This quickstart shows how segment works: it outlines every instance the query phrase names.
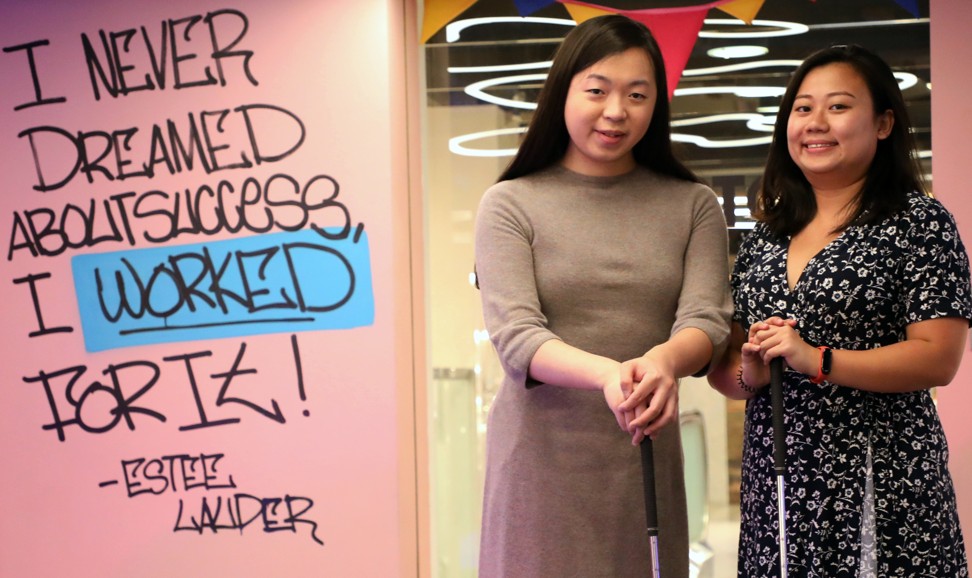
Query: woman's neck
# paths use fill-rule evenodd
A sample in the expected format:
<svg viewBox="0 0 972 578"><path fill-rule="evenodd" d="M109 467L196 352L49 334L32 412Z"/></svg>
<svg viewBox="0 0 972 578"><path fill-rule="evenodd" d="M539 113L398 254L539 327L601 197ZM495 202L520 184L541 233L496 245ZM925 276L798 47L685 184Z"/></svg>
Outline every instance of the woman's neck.
<svg viewBox="0 0 972 578"><path fill-rule="evenodd" d="M846 222L856 209L859 202L859 196L864 184L863 180L845 186L833 188L813 188L817 209L814 221L820 220L823 222L832 224L836 226Z"/></svg>

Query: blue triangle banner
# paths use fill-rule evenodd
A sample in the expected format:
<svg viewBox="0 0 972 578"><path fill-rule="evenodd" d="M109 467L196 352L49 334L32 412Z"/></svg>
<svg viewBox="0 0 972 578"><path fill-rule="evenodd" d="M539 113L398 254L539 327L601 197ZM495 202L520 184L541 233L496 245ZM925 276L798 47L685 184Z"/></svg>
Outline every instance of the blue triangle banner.
<svg viewBox="0 0 972 578"><path fill-rule="evenodd" d="M910 13L916 18L920 17L917 0L895 0L898 5L899 5Z"/></svg>
<svg viewBox="0 0 972 578"><path fill-rule="evenodd" d="M528 16L550 5L555 3L556 0L514 0L514 3L520 16Z"/></svg>

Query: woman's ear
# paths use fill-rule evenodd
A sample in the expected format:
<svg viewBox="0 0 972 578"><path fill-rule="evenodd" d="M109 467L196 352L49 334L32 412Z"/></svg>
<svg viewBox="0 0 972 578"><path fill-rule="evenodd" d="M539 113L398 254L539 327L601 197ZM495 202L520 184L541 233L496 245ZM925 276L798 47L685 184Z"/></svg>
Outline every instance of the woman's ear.
<svg viewBox="0 0 972 578"><path fill-rule="evenodd" d="M888 137L890 134L894 124L894 115L892 110L888 109L879 115L878 120L878 133L877 131L878 140L882 140Z"/></svg>

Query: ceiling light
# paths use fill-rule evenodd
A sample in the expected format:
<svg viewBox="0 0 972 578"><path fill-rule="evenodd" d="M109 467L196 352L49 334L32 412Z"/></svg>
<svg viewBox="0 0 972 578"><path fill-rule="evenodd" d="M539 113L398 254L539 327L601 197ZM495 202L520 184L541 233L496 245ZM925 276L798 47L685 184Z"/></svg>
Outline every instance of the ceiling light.
<svg viewBox="0 0 972 578"><path fill-rule="evenodd" d="M489 130L450 138L448 147L451 153L463 156L484 157L497 157L512 156L516 154L518 147L506 149L475 149L467 148L463 143L485 138L526 133L527 127L514 127L516 128L497 129Z"/></svg>
<svg viewBox="0 0 972 578"><path fill-rule="evenodd" d="M726 59L745 58L755 57L764 55L768 53L768 49L762 46L748 45L736 45L732 46L719 47L708 50L707 53L710 57Z"/></svg>
<svg viewBox="0 0 972 578"><path fill-rule="evenodd" d="M698 76L755 69L759 68L776 67L791 67L795 69L801 64L802 60L762 60L758 61L744 62L711 67L692 69L685 69L682 76Z"/></svg>
<svg viewBox="0 0 972 578"><path fill-rule="evenodd" d="M905 72L901 72L895 71L893 74L898 82L899 86L899 89L903 91L910 87L914 86L918 83L918 79L914 74Z"/></svg>
<svg viewBox="0 0 972 578"><path fill-rule="evenodd" d="M529 23L548 24L570 26L576 26L576 22L570 19L531 17L484 17L459 20L451 23L446 26L446 42L451 43L458 41L462 31L468 27L485 25L511 23Z"/></svg>
<svg viewBox="0 0 972 578"><path fill-rule="evenodd" d="M809 31L809 27L805 24L783 21L753 19L743 32L723 32L708 30L703 30L698 33L698 38L765 38L803 34ZM732 26L743 26L747 23L740 20L724 19L705 19L703 24L717 26L723 25ZM768 28L776 30L765 30Z"/></svg>
<svg viewBox="0 0 972 578"><path fill-rule="evenodd" d="M533 102L528 102L500 97L487 93L484 89L499 85L508 84L529 83L541 83L545 81L547 73L538 74L507 76L496 78L492 78L470 84L465 87L464 92L470 96L479 100L501 106L531 110L536 109L537 104Z"/></svg>
<svg viewBox="0 0 972 578"><path fill-rule="evenodd" d="M785 87L763 86L708 86L703 87L677 88L674 92L675 96L703 95L708 94L733 94L740 97L750 98L771 97L779 97L783 95L785 91Z"/></svg>
<svg viewBox="0 0 972 578"><path fill-rule="evenodd" d="M447 72L456 74L463 73L475 73L498 72L527 70L545 68L550 68L553 61L539 61L535 62L516 64L474 66L459 67L461 66L448 67Z"/></svg>

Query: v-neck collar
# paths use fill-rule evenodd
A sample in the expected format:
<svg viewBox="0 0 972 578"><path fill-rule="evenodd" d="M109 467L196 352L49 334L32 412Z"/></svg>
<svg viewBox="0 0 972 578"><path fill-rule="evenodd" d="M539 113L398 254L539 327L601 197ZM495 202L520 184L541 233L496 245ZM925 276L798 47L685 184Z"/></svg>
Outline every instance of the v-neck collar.
<svg viewBox="0 0 972 578"><path fill-rule="evenodd" d="M783 284L788 295L797 293L807 276L807 272L823 257L834 247L844 239L853 226L850 226L845 229L812 256L804 266L792 287L790 287L789 280L789 251L792 235L786 235L786 241L783 246L782 272Z"/></svg>

